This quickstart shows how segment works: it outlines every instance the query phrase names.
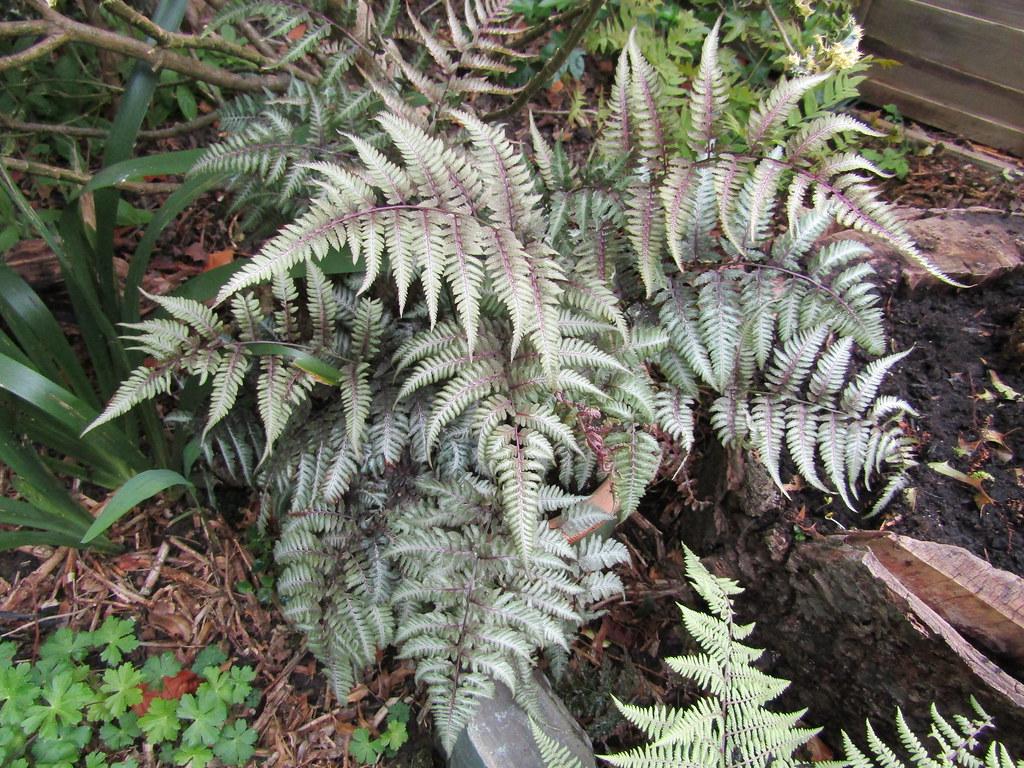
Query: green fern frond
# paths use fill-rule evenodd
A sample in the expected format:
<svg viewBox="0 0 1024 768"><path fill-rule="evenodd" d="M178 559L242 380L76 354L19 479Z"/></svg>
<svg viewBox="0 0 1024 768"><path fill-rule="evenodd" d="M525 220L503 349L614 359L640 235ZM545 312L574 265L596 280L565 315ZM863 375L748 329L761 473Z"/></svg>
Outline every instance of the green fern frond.
<svg viewBox="0 0 1024 768"><path fill-rule="evenodd" d="M534 741L538 748L545 768L584 768L579 760L566 746L547 734L534 718L530 717L529 722Z"/></svg>
<svg viewBox="0 0 1024 768"><path fill-rule="evenodd" d="M901 750L894 749L882 740L868 722L866 726L868 750L863 752L844 731L842 735L844 755L848 764L856 768L904 768L909 765L935 768L1019 768L1024 761L1014 761L1005 746L997 741L992 741L982 757L982 734L993 727L993 720L972 697L973 717L959 716L952 722L941 716L934 704L931 707L931 727L928 735L937 743L937 748L928 748L911 729L901 711L897 709L895 721Z"/></svg>
<svg viewBox="0 0 1024 768"><path fill-rule="evenodd" d="M688 581L709 605L710 613L705 614L680 606L685 627L701 647L701 652L684 657L668 659L669 665L678 673L696 682L708 693L684 711L662 706L644 708L616 703L625 716L644 731L650 742L627 753L601 757L613 765L640 768L667 766L721 767L797 765L793 753L815 734L816 730L796 727L801 713L774 713L766 706L784 691L788 683L763 673L753 665L762 652L742 643L753 627L735 624L732 598L741 591L734 582L711 575L691 550L684 548Z"/></svg>

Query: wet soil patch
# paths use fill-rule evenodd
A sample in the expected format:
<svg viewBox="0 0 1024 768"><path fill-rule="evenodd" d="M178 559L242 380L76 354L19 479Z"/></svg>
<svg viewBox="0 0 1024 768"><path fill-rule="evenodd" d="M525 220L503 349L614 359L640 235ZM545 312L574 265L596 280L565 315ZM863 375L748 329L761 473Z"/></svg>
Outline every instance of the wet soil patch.
<svg viewBox="0 0 1024 768"><path fill-rule="evenodd" d="M896 349L915 348L892 375L888 388L911 403L920 413L912 425L920 442L919 465L911 470L912 490L889 507L881 524L888 529L917 538L961 546L1002 569L1024 575L1024 402L1013 393L1024 395L1024 368L1013 352L1013 325L1024 307L1024 276L1019 271L979 288L957 291L936 289L913 297L894 295L887 304L891 335ZM980 489L935 470L943 464L980 482Z"/></svg>

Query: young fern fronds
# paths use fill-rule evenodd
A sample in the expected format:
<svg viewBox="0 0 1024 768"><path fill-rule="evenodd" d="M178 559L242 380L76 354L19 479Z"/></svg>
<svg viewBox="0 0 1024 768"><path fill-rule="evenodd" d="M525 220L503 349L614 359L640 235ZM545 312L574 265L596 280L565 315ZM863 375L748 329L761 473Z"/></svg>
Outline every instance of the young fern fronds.
<svg viewBox="0 0 1024 768"><path fill-rule="evenodd" d="M706 695L685 710L662 707L643 708L616 703L625 716L647 733L649 743L625 753L601 756L612 765L633 768L649 768L669 766L699 766L703 768L767 768L771 766L797 766L794 753L818 731L796 725L803 712L775 713L766 707L788 687L788 682L769 676L753 665L763 652L744 644L754 626L736 624L732 598L741 591L734 582L711 575L692 551L684 548L687 579L710 609L707 614L680 605L684 626L702 650L698 653L666 660L674 671L698 683Z"/></svg>
<svg viewBox="0 0 1024 768"><path fill-rule="evenodd" d="M711 153L719 133L719 121L726 111L728 96L728 83L719 62L718 45L721 20L718 20L704 41L697 75L692 82L689 109L691 127L688 139L689 147L698 159Z"/></svg>
<svg viewBox="0 0 1024 768"><path fill-rule="evenodd" d="M911 729L899 708L896 713L896 728L903 754L886 744L867 722L867 750L862 750L844 731L842 735L846 764L854 768L906 768L910 765L932 768L1019 768L1024 765L1022 760L1014 761L1006 747L998 741L991 741L983 753L983 734L993 728L993 720L972 697L970 704L975 713L973 717L959 716L950 721L943 717L933 703L931 707L931 727L928 735L938 745L929 749Z"/></svg>

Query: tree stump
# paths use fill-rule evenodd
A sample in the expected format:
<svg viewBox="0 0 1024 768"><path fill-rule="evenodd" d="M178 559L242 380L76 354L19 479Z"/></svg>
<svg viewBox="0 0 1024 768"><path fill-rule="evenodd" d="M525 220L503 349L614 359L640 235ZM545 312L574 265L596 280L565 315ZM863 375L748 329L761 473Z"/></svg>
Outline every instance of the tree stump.
<svg viewBox="0 0 1024 768"><path fill-rule="evenodd" d="M712 553L705 561L719 574L737 579L746 590L738 605L742 621L757 621L753 644L766 647L769 671L794 683L780 704L790 709L808 708L807 723L825 727L825 741L838 747L840 730L846 730L857 743L864 744L865 717L890 743L897 744L893 719L898 706L921 738L927 734L933 701L944 715L969 714L972 695L996 721L997 735L1016 755L1024 755L1024 663L1024 579L994 568L962 549L873 532L826 536L803 542L794 542L787 502L757 463L740 464L734 460L706 462L718 471L719 502L692 526L688 542L697 552ZM915 550L931 552L932 563L909 554Z"/></svg>

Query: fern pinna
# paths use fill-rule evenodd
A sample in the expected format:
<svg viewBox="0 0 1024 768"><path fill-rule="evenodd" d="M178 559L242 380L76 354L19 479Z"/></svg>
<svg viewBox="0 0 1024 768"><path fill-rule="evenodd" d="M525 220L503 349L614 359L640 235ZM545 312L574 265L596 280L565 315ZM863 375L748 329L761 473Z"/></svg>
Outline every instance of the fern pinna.
<svg viewBox="0 0 1024 768"><path fill-rule="evenodd" d="M877 396L881 379L899 356L883 357L852 373L854 352L883 353L881 321L863 245L840 241L820 248L814 244L834 219L891 240L909 256L921 259L890 210L876 199L856 171L872 169L859 157L823 153L830 135L863 127L842 117L816 118L791 129L787 119L801 94L821 78L784 81L751 116L744 152L721 152L719 116L726 85L717 65L715 34L709 38L692 98L691 160L678 157L667 142L658 79L633 43L619 61L607 125L586 170L578 169L532 125L533 162L496 126L449 102L475 87L458 79L512 53L501 45L505 4L469 3L470 22L463 28L447 2L442 26L412 25L441 74L433 76L399 60L403 52L385 45L402 78L384 83L373 61L359 61L355 70L384 107L372 120L373 130L343 132L326 157L305 145L278 164L237 167L313 193L293 206L297 215L229 280L213 309L185 298L153 297L164 315L129 327L149 360L123 384L97 423L114 418L190 376L209 388L210 406L202 421L206 453L267 491L266 519L276 519L280 591L288 617L306 634L341 695L384 645L415 661L444 744L450 748L477 705L501 681L530 707L530 666L536 650L564 648L592 604L622 589L611 568L628 556L621 545L585 536L606 521L585 499L599 481L610 476L622 518L634 512L659 466L663 433L690 447L702 400L722 441L755 451L780 486L785 449L809 484L834 491L852 505L881 470L895 470L881 501L897 487L909 449L894 419L910 409L898 399ZM435 95L429 110L412 108L405 87ZM358 271L342 277L327 274L340 257ZM252 441L245 415L262 423L263 437ZM224 144L207 156L211 168L225 161ZM786 228L775 227L780 198L784 198ZM245 133L234 145L244 157Z"/></svg>

